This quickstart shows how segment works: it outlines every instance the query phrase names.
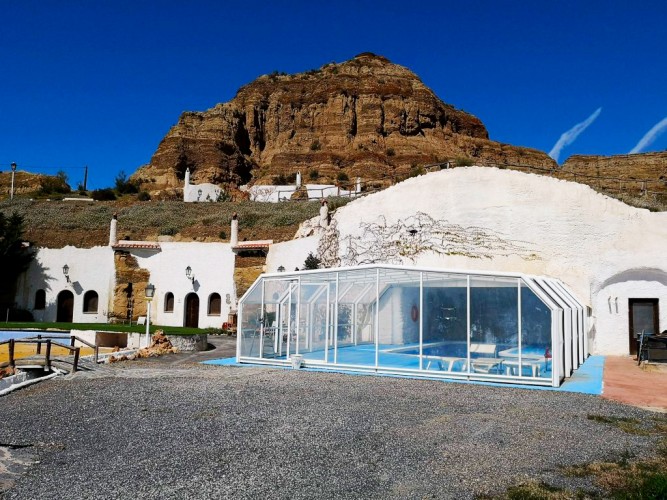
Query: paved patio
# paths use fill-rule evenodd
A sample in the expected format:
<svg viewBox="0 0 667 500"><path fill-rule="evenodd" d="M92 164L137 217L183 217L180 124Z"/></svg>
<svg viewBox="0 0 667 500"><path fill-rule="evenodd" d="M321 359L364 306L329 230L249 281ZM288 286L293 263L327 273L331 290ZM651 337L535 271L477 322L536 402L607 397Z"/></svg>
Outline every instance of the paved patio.
<svg viewBox="0 0 667 500"><path fill-rule="evenodd" d="M608 399L644 408L667 412L667 363L656 363L637 365L636 360L629 356L609 356L605 359L602 397Z"/></svg>

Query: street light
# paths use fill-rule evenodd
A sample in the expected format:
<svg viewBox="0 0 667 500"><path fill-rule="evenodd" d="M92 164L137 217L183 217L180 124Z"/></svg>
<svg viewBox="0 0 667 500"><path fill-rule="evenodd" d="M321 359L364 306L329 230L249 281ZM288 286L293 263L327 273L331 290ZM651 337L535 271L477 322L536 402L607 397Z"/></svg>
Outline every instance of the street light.
<svg viewBox="0 0 667 500"><path fill-rule="evenodd" d="M17 168L17 166L16 162L12 162L11 164L12 176L11 181L10 200L13 200L14 192L14 180L15 172Z"/></svg>
<svg viewBox="0 0 667 500"><path fill-rule="evenodd" d="M150 347L150 331L149 333L150 326L150 322L151 302L154 296L155 290L155 286L149 283L145 289L145 295L147 303L147 307L146 330L146 348Z"/></svg>

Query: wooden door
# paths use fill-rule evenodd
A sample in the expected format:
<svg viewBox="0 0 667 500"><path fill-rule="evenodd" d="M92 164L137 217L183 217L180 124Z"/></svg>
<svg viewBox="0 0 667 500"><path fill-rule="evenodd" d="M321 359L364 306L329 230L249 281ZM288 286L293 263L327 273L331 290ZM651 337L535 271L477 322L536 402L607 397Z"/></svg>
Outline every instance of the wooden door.
<svg viewBox="0 0 667 500"><path fill-rule="evenodd" d="M69 323L73 322L73 313L74 297L72 292L68 290L64 290L59 293L57 299L57 316L56 321Z"/></svg>
<svg viewBox="0 0 667 500"><path fill-rule="evenodd" d="M199 306L199 299L196 293L191 293L186 296L185 307L185 322L184 326L189 327L198 328Z"/></svg>
<svg viewBox="0 0 667 500"><path fill-rule="evenodd" d="M659 333L659 312L658 307L659 303L659 299L629 299L629 334L630 354L637 355L637 337L641 332L653 334Z"/></svg>

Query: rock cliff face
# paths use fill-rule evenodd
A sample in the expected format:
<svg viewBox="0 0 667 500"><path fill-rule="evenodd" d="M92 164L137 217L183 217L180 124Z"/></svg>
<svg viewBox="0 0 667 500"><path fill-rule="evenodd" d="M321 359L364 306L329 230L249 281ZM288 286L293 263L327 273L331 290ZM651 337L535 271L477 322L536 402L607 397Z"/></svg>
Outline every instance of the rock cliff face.
<svg viewBox="0 0 667 500"><path fill-rule="evenodd" d="M655 193L661 195L667 194L667 151L663 152L608 156L582 155L574 155L567 159L559 173L561 177L587 184L597 189L625 192L633 194Z"/></svg>
<svg viewBox="0 0 667 500"><path fill-rule="evenodd" d="M185 112L161 142L150 163L137 171L133 177L142 181L142 189L159 190L181 187L186 168L190 169L193 183L210 182L234 187L249 182L271 183L273 176L301 171L304 180L335 181L344 173L351 179L358 176L387 183L404 177L417 166L464 157L475 164L514 163L555 168L555 162L541 151L489 141L487 130L479 119L444 103L409 70L377 55L364 53L347 62L326 64L320 69L293 75L277 74L265 75L240 89L234 99L204 112Z"/></svg>

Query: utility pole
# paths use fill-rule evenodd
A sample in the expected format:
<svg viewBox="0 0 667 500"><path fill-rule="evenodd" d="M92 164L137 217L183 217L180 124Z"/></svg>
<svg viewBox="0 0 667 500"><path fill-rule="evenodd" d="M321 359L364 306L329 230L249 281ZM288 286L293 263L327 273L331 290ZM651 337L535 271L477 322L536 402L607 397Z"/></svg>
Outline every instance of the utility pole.
<svg viewBox="0 0 667 500"><path fill-rule="evenodd" d="M85 191L87 191L87 183L88 171L88 167L87 165L83 168L85 168L84 172L83 189Z"/></svg>

